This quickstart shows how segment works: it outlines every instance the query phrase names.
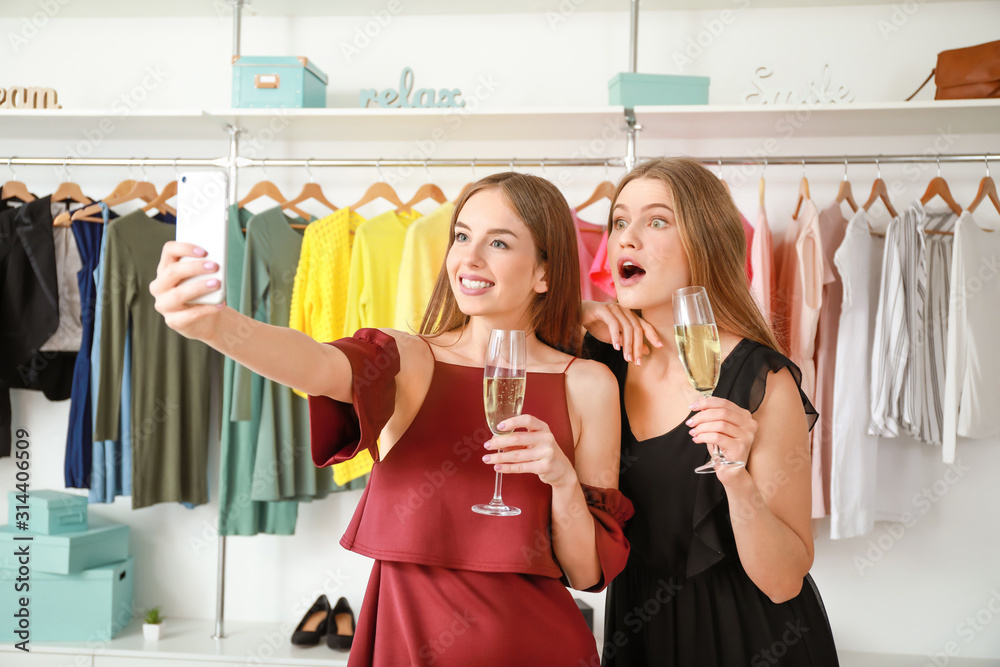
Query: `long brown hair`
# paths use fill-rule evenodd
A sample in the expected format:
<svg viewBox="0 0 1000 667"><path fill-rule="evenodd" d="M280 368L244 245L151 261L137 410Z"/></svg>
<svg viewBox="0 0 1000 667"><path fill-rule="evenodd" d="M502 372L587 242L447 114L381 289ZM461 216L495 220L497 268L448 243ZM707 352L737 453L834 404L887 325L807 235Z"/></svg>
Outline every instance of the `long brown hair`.
<svg viewBox="0 0 1000 667"><path fill-rule="evenodd" d="M449 252L454 242L455 225L466 202L475 194L488 189L498 189L508 204L529 229L536 248L538 261L545 265L547 292L537 294L529 310L529 321L537 338L546 344L566 353L576 355L580 349L581 293L579 263L575 229L569 207L564 197L552 183L535 175L504 172L485 177L470 186L457 203L450 225ZM461 312L452 291L445 263L440 271L420 328L421 334L436 336L459 328L468 323L470 317Z"/></svg>
<svg viewBox="0 0 1000 667"><path fill-rule="evenodd" d="M614 206L624 186L639 177L662 180L671 193L680 238L688 262L692 285L705 286L719 328L735 335L751 339L779 351L785 351L751 294L745 268L746 256L746 240L740 214L731 196L717 177L695 160L685 157L655 159L638 165L621 180L615 192L608 227L610 234L614 217Z"/></svg>

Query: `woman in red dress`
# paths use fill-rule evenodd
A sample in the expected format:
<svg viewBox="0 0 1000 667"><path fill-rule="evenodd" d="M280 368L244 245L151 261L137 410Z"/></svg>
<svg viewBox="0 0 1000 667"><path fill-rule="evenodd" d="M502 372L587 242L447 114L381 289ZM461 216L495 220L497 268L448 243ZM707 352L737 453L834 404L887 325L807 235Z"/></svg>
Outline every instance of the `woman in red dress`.
<svg viewBox="0 0 1000 667"><path fill-rule="evenodd" d="M519 664L574 667L600 664L596 644L567 588L601 591L625 565L629 549L621 528L633 510L617 489L620 425L615 378L603 364L574 359L580 345L580 286L573 222L566 201L550 182L528 175L505 173L481 179L459 200L452 220L450 245L419 337L392 330L362 329L352 337L323 345L294 330L262 324L225 307L185 305L189 300L218 286L209 281L180 282L213 271L212 265L180 259L205 255L189 243L166 243L157 276L150 288L168 325L187 337L199 339L256 372L309 394L313 459L318 466L332 465L367 449L377 463L341 544L375 559L349 662L351 666L453 665L504 666ZM526 330L528 375L522 416L506 420L502 454L487 428L482 397L483 362L491 329ZM495 471L504 472L504 501L523 510L517 517L489 517L471 512L471 505L489 500Z"/></svg>

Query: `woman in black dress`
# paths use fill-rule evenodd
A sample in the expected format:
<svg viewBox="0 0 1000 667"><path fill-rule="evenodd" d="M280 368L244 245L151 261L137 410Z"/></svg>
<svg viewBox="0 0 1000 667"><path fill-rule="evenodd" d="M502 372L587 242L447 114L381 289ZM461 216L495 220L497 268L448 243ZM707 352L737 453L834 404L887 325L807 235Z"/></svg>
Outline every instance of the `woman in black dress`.
<svg viewBox="0 0 1000 667"><path fill-rule="evenodd" d="M609 220L608 252L619 304L585 303L586 351L612 369L620 386L622 425L621 491L634 502L635 514L626 531L632 550L625 570L612 583L607 596L603 665L635 667L645 665L748 667L775 665L802 667L838 665L832 634L819 593L808 573L813 561L808 433L818 416L800 388L800 370L778 351L777 339L751 297L745 270L746 244L738 209L718 178L692 159L672 158L643 163L627 175L617 187ZM703 399L689 384L674 343L672 293L691 284L705 286L719 327L723 359L715 395ZM695 475L694 468L707 462L718 444L727 459L748 462L744 468L717 468L717 474Z"/></svg>

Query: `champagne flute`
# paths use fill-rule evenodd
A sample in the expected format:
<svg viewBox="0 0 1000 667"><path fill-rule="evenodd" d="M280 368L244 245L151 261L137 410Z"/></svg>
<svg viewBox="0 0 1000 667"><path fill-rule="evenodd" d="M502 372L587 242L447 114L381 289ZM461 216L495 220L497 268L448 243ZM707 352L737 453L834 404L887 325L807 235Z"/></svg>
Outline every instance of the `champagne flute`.
<svg viewBox="0 0 1000 667"><path fill-rule="evenodd" d="M693 388L706 397L712 395L719 379L721 364L721 346L717 328L705 287L693 286L676 291L673 296L674 324L675 339L680 359ZM725 458L720 447L716 444L715 453L710 462L695 469L696 473L704 474L715 473L718 466L739 467L746 465L744 461L732 461Z"/></svg>
<svg viewBox="0 0 1000 667"><path fill-rule="evenodd" d="M510 433L497 430L497 425L510 418L520 415L522 410L526 380L526 345L525 332L521 330L508 330L492 329L485 363L484 382L484 403L488 426L494 435L501 437ZM496 472L493 499L487 504L480 504L472 507L473 512L493 516L517 516L522 512L519 508L507 506L501 498L502 475Z"/></svg>

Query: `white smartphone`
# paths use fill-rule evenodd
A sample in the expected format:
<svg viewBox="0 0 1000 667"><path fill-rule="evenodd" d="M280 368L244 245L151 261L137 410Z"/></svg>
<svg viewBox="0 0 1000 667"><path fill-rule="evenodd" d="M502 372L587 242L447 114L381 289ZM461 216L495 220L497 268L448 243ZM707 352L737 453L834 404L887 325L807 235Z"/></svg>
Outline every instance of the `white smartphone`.
<svg viewBox="0 0 1000 667"><path fill-rule="evenodd" d="M182 173L178 180L177 203L176 240L191 243L206 250L208 255L202 258L184 257L184 261L214 261L219 267L216 272L199 275L184 282L214 278L220 281L220 288L188 302L196 304L218 304L224 302L226 283L226 260L228 221L227 213L228 191L228 178L225 172L213 170Z"/></svg>

